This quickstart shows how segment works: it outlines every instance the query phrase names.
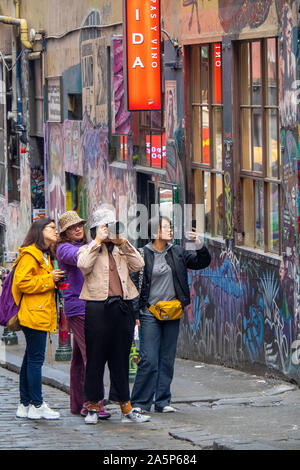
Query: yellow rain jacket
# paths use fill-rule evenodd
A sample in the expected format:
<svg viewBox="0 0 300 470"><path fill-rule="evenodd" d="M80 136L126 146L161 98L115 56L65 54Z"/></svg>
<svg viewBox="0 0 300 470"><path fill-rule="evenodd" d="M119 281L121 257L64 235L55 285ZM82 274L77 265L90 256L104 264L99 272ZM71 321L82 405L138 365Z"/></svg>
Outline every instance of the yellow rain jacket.
<svg viewBox="0 0 300 470"><path fill-rule="evenodd" d="M48 254L48 267L43 252L33 244L29 246L19 249L19 256L14 264L16 266L12 289L12 294L17 305L21 302L18 317L21 325L30 328L50 332L55 332L57 325L57 314L55 298L55 284L51 274L53 266Z"/></svg>

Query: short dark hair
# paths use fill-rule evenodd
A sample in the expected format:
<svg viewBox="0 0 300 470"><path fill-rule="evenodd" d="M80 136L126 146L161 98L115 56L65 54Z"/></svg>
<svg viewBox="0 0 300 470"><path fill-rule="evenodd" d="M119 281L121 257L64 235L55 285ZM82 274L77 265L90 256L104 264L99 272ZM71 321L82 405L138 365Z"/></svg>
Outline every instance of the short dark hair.
<svg viewBox="0 0 300 470"><path fill-rule="evenodd" d="M148 221L148 238L153 242L157 239L153 236L156 234L158 234L158 230L162 227L162 221L165 220L171 225L171 221L168 217L163 215L159 215L152 218Z"/></svg>
<svg viewBox="0 0 300 470"><path fill-rule="evenodd" d="M26 247L35 244L37 248L44 252L45 252L49 251L45 244L44 239L43 231L47 225L51 223L55 223L55 221L48 217L44 217L46 218L41 218L36 221L32 223L21 247Z"/></svg>

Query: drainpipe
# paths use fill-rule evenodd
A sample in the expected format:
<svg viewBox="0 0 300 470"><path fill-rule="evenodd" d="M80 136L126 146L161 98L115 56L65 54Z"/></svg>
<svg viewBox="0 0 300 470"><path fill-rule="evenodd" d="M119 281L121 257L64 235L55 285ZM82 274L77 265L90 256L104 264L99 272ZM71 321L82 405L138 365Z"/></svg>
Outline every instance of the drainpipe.
<svg viewBox="0 0 300 470"><path fill-rule="evenodd" d="M33 47L30 41L29 42L27 21L24 19L17 18L6 16L1 16L0 14L0 22L7 24L15 25L20 27L20 36L21 42L25 48L30 49L34 48Z"/></svg>
<svg viewBox="0 0 300 470"><path fill-rule="evenodd" d="M18 125L22 125L22 109L21 88L21 65L19 60L16 65L16 74L17 94L17 121ZM14 0L15 6L15 16L18 20L20 17L20 0Z"/></svg>
<svg viewBox="0 0 300 470"><path fill-rule="evenodd" d="M16 37L15 30L15 26L19 27L19 32L22 45L27 49L32 49L32 45L28 37L28 31L27 20L19 18L20 14L20 0L14 0L15 8L15 17L4 16L0 15L0 23L10 24L14 26L12 32L12 62L15 66L12 73L12 88L13 92L12 109L12 114L15 122L21 125L22 117L22 105L21 101L20 80L21 71L19 61L16 65L17 57Z"/></svg>

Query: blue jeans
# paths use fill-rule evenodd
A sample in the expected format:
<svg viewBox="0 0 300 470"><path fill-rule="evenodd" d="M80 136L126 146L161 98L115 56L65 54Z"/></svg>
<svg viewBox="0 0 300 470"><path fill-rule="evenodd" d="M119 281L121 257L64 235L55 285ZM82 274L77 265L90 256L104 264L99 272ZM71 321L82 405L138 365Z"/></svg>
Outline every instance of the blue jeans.
<svg viewBox="0 0 300 470"><path fill-rule="evenodd" d="M141 325L140 348L140 357L135 381L132 392L131 401L133 406L140 407L144 410L150 411L155 395L155 407L156 411L161 411L163 407L167 406L171 400L171 393L170 388L173 377L180 320L164 321L157 320L152 314L145 314L140 316Z"/></svg>
<svg viewBox="0 0 300 470"><path fill-rule="evenodd" d="M33 329L22 326L20 327L24 333L26 341L26 348L20 372L20 401L25 406L32 404L37 406L43 404L42 389L42 367L44 362L46 346L47 332Z"/></svg>

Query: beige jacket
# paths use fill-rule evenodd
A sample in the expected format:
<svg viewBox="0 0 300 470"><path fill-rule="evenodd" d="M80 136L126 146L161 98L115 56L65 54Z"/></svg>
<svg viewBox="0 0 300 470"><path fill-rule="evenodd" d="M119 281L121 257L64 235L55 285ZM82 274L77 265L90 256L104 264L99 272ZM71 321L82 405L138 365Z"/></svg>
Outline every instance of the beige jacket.
<svg viewBox="0 0 300 470"><path fill-rule="evenodd" d="M79 299L97 301L106 300L108 296L109 282L109 260L108 251L105 243L101 243L101 252L99 252L100 247L94 239L90 244L82 246L79 250L77 256L78 261L77 265L81 270L85 279L82 290ZM112 253L115 260L123 291L123 298L126 300L131 300L139 295L137 290L129 275L132 272L136 272L144 267L144 260L136 249L128 242L120 248L115 246Z"/></svg>

